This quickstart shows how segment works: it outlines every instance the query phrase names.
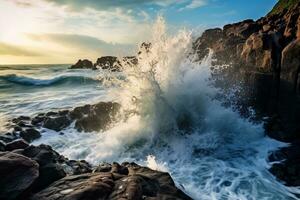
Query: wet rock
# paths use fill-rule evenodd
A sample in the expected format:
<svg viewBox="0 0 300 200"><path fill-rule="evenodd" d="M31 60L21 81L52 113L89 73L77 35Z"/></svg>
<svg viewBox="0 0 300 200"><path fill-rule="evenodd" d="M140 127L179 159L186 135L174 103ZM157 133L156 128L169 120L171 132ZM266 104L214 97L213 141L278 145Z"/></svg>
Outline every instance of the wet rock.
<svg viewBox="0 0 300 200"><path fill-rule="evenodd" d="M38 116L40 115L36 116L31 120L31 124L35 126L41 125L41 124L45 119L45 117L43 116Z"/></svg>
<svg viewBox="0 0 300 200"><path fill-rule="evenodd" d="M5 151L5 149L6 143L1 140L0 141L0 151Z"/></svg>
<svg viewBox="0 0 300 200"><path fill-rule="evenodd" d="M43 127L53 130L57 131L57 132L62 130L63 129L67 127L71 124L72 121L66 116L55 116L53 117L47 117L44 122Z"/></svg>
<svg viewBox="0 0 300 200"><path fill-rule="evenodd" d="M28 190L36 179L38 178L39 174L38 170L39 166L36 162L28 158L21 155L9 152L0 152L0 186L1 184L0 191L0 199L11 200L9 199L14 199L18 197Z"/></svg>
<svg viewBox="0 0 300 200"><path fill-rule="evenodd" d="M28 147L29 145L26 141L22 139L18 139L18 140L13 141L6 144L5 149L7 151L12 151L16 149L24 149Z"/></svg>
<svg viewBox="0 0 300 200"><path fill-rule="evenodd" d="M77 175L81 174L88 173L92 172L92 166L87 162L83 160L79 161L73 160L71 160L66 162L68 166L69 166L73 169L71 169L71 174L73 175Z"/></svg>
<svg viewBox="0 0 300 200"><path fill-rule="evenodd" d="M274 174L277 178L284 182L286 186L299 186L300 184L300 154L299 143L296 143L289 146L281 148L280 149L273 152L272 153L269 157L269 162L274 162L270 169L270 172Z"/></svg>
<svg viewBox="0 0 300 200"><path fill-rule="evenodd" d="M113 163L111 167L111 172L114 173L120 174L123 175L128 175L129 172L127 167L123 166L124 165L120 165L117 163Z"/></svg>
<svg viewBox="0 0 300 200"><path fill-rule="evenodd" d="M90 61L86 59L82 60L78 60L78 62L74 65L71 66L70 69L96 69L91 61Z"/></svg>
<svg viewBox="0 0 300 200"><path fill-rule="evenodd" d="M41 136L40 132L33 128L30 128L26 129L20 132L20 137L21 137L28 142L32 142L32 141L41 137Z"/></svg>
<svg viewBox="0 0 300 200"><path fill-rule="evenodd" d="M52 111L48 112L44 115L47 116L49 117L50 116L55 116L59 113Z"/></svg>
<svg viewBox="0 0 300 200"><path fill-rule="evenodd" d="M36 194L32 198L32 200L37 200L42 199L46 200L55 199L59 200L70 199L74 200L87 199L91 200L106 199L112 191L114 185L113 180L112 174L109 173L105 174L94 173L96 174L88 174L69 176L57 181L49 187Z"/></svg>
<svg viewBox="0 0 300 200"><path fill-rule="evenodd" d="M0 140L4 141L6 143L11 142L16 139L16 135L15 137L14 135L10 133L6 133L8 134L0 135Z"/></svg>
<svg viewBox="0 0 300 200"><path fill-rule="evenodd" d="M108 163L103 163L96 167L93 172L110 172L112 168L112 165Z"/></svg>
<svg viewBox="0 0 300 200"><path fill-rule="evenodd" d="M83 110L88 112L86 113L88 114L82 114L83 117L77 120L75 124L75 128L79 131L83 131L87 132L103 130L107 129L110 124L115 118L121 106L117 103L109 102L101 102L97 104L90 107L89 110Z"/></svg>
<svg viewBox="0 0 300 200"><path fill-rule="evenodd" d="M60 179L66 176L66 174L61 165L65 160L65 158L60 155L51 148L50 146L41 144L43 145L35 146L30 146L23 151L22 153L23 155L36 161L39 165L40 166L39 171L40 175L36 181L33 186L33 191L37 191L46 187L55 181Z"/></svg>
<svg viewBox="0 0 300 200"><path fill-rule="evenodd" d="M83 117L83 116L88 114L89 112L90 114L91 106L92 105L85 105L83 106L77 107L70 112L70 117L73 119L79 119Z"/></svg>
<svg viewBox="0 0 300 200"><path fill-rule="evenodd" d="M133 163L125 165L120 165L114 162L114 165L119 167L121 166L127 168L129 175L119 174L116 172L101 172L89 173L80 175L68 176L57 181L47 188L39 192L32 197L33 200L38 199L74 199L72 200L81 199L87 199L91 200L96 199L113 199L111 200L127 199L192 199L176 188L174 183L170 176L166 173L156 171L142 167Z"/></svg>

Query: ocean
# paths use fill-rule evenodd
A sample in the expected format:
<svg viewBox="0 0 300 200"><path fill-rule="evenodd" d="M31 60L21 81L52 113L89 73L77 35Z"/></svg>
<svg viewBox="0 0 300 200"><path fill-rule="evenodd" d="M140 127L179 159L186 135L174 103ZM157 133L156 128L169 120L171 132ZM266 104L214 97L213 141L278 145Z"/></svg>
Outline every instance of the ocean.
<svg viewBox="0 0 300 200"><path fill-rule="evenodd" d="M117 73L100 70L74 70L68 69L70 65L30 65L0 66L0 114L2 125L7 120L20 115L32 116L38 113L75 107L79 105L92 104L101 101L116 101L122 105L122 112L132 114L117 121L107 131L86 133L75 131L74 124L63 130L64 135L44 128L40 129L43 136L32 143L36 145L43 143L51 145L58 152L71 159L84 159L94 165L104 162L114 162L133 161L157 170L169 172L174 179L178 187L195 199L203 200L220 200L224 199L237 200L266 199L278 200L297 199L295 193L299 193L299 189L285 186L274 177L268 170L270 166L267 159L270 152L286 144L270 139L265 135L262 123L252 121L239 115L233 108L223 106L222 101L215 98L221 91L214 87L210 69L212 60L211 54L200 63L193 62L193 58L189 56L192 39L190 32L182 31L170 37L165 31L164 23L158 22L155 28L152 44L151 52L145 50L139 56L139 64L135 67L125 65L123 72Z"/></svg>

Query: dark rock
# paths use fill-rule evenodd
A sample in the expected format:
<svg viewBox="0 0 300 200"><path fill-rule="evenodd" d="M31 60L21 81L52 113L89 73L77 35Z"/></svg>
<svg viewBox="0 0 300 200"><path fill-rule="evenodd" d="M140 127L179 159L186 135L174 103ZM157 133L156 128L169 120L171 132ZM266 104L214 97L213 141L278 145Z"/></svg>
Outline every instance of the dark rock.
<svg viewBox="0 0 300 200"><path fill-rule="evenodd" d="M45 119L45 117L43 116L37 116L33 118L31 122L32 125L36 126L41 124Z"/></svg>
<svg viewBox="0 0 300 200"><path fill-rule="evenodd" d="M115 173L123 175L128 175L129 172L127 167L123 166L124 165L120 165L117 163L113 163L111 167L111 173Z"/></svg>
<svg viewBox="0 0 300 200"><path fill-rule="evenodd" d="M6 143L1 140L0 141L0 151L5 151L5 149Z"/></svg>
<svg viewBox="0 0 300 200"><path fill-rule="evenodd" d="M22 195L23 197L24 192L30 188L33 183L39 176L39 170L38 172L39 165L34 161L21 155L9 152L0 152L0 186L1 184L0 191L0 199L7 200L14 199Z"/></svg>
<svg viewBox="0 0 300 200"><path fill-rule="evenodd" d="M95 131L103 130L107 129L109 125L115 118L121 106L117 103L109 102L101 102L97 104L92 106L91 106L87 114L83 115L83 117L77 120L75 124L75 128L79 131L84 131L88 132Z"/></svg>
<svg viewBox="0 0 300 200"><path fill-rule="evenodd" d="M26 141L22 139L20 139L7 143L5 147L6 151L12 151L16 149L24 149L28 147L29 145Z"/></svg>
<svg viewBox="0 0 300 200"><path fill-rule="evenodd" d="M58 114L63 116L69 114L69 110L62 110L58 112Z"/></svg>
<svg viewBox="0 0 300 200"><path fill-rule="evenodd" d="M88 173L92 172L92 166L90 164L83 160L81 161L71 160L66 162L68 166L70 166L72 169L72 173L73 175L77 175L81 174Z"/></svg>
<svg viewBox="0 0 300 200"><path fill-rule="evenodd" d="M49 117L50 116L55 116L59 113L52 111L48 112L44 115L47 116Z"/></svg>
<svg viewBox="0 0 300 200"><path fill-rule="evenodd" d="M112 168L112 165L108 163L104 163L100 164L100 165L95 168L97 169L94 169L94 172L110 172Z"/></svg>
<svg viewBox="0 0 300 200"><path fill-rule="evenodd" d="M22 128L21 127L17 125L17 126L14 127L14 131L19 132L17 131L22 131Z"/></svg>
<svg viewBox="0 0 300 200"><path fill-rule="evenodd" d="M72 176L68 176L57 181L47 188L34 195L31 199L58 199L56 200L65 199L87 199L91 200L96 199L113 199L111 200L127 199L192 199L176 188L173 181L168 173L159 172L133 164L129 164L126 166L122 165L122 167L128 168L129 174L127 175L119 174L116 172L111 173L109 172L98 172Z"/></svg>
<svg viewBox="0 0 300 200"><path fill-rule="evenodd" d="M102 199L106 199L112 191L114 185L113 180L112 174L109 173L105 174L94 173L96 174L88 174L69 176L57 181L49 187L36 194L32 198L32 200L37 200L41 199L45 200L50 199L62 200L67 199L77 200L84 199L95 200Z"/></svg>
<svg viewBox="0 0 300 200"><path fill-rule="evenodd" d="M95 67L99 66L100 68L105 69L110 69L112 71L119 71L120 69L121 64L117 57L111 56L105 56L98 58L95 64Z"/></svg>
<svg viewBox="0 0 300 200"><path fill-rule="evenodd" d="M41 136L40 132L33 128L30 128L26 129L20 132L20 137L21 137L28 142L32 142L32 141L41 137Z"/></svg>
<svg viewBox="0 0 300 200"><path fill-rule="evenodd" d="M91 106L92 105L86 105L78 107L77 107L70 112L70 117L73 119L79 119L83 117L83 116L88 114L90 112Z"/></svg>
<svg viewBox="0 0 300 200"><path fill-rule="evenodd" d="M86 59L82 60L78 60L78 62L74 65L71 66L70 69L96 69L91 61L90 61Z"/></svg>
<svg viewBox="0 0 300 200"><path fill-rule="evenodd" d="M42 125L46 128L57 131L57 132L62 130L63 129L67 127L71 124L72 121L66 116L57 116L53 117L48 117L46 118L44 124Z"/></svg>
<svg viewBox="0 0 300 200"><path fill-rule="evenodd" d="M16 139L16 136L12 135L14 134L8 133L10 134L0 135L0 140L4 141L6 143L11 142Z"/></svg>
<svg viewBox="0 0 300 200"><path fill-rule="evenodd" d="M51 148L50 146L41 144L43 145L35 146L30 146L24 150L22 154L25 156L34 160L38 163L40 167L39 170L40 175L36 181L33 186L33 190L36 191L40 190L46 187L55 181L60 179L66 176L66 174L62 166L61 165L65 160L65 158L60 155Z"/></svg>

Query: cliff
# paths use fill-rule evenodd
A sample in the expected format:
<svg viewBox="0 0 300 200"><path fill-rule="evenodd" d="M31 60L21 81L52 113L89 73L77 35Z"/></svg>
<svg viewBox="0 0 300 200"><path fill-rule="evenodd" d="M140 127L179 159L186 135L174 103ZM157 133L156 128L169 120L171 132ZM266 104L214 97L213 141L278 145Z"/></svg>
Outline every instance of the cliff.
<svg viewBox="0 0 300 200"><path fill-rule="evenodd" d="M281 0L275 6L271 12L266 16L261 18L256 21L248 20L232 24L225 25L222 29L218 28L206 30L194 43L193 48L199 60L203 59L208 53L210 48L213 52L214 66L223 66L221 69L216 67L214 73L218 78L221 73L224 80L219 82L221 86L242 83L243 92L239 94L241 102L248 107L253 106L256 110L258 115L262 117L268 116L270 118L266 125L266 131L272 137L282 141L293 142L300 140L300 103L299 99L300 89L300 81L299 77L300 67L300 4L299 0Z"/></svg>

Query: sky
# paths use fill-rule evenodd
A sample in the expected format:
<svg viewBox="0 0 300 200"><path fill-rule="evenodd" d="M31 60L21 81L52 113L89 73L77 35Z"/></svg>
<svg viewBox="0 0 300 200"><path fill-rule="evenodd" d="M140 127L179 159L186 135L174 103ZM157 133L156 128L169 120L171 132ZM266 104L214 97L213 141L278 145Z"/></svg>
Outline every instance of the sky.
<svg viewBox="0 0 300 200"><path fill-rule="evenodd" d="M121 56L122 55L133 55L136 50L138 44L148 39L151 33L151 26L158 15L163 16L167 22L170 32L183 28L192 29L194 36L200 35L205 29L224 26L225 24L237 22L246 19L257 19L267 14L278 0L253 0L249 1L243 0L0 0L0 64L45 64L74 63L81 58L87 58L94 61L100 56L111 55Z"/></svg>

